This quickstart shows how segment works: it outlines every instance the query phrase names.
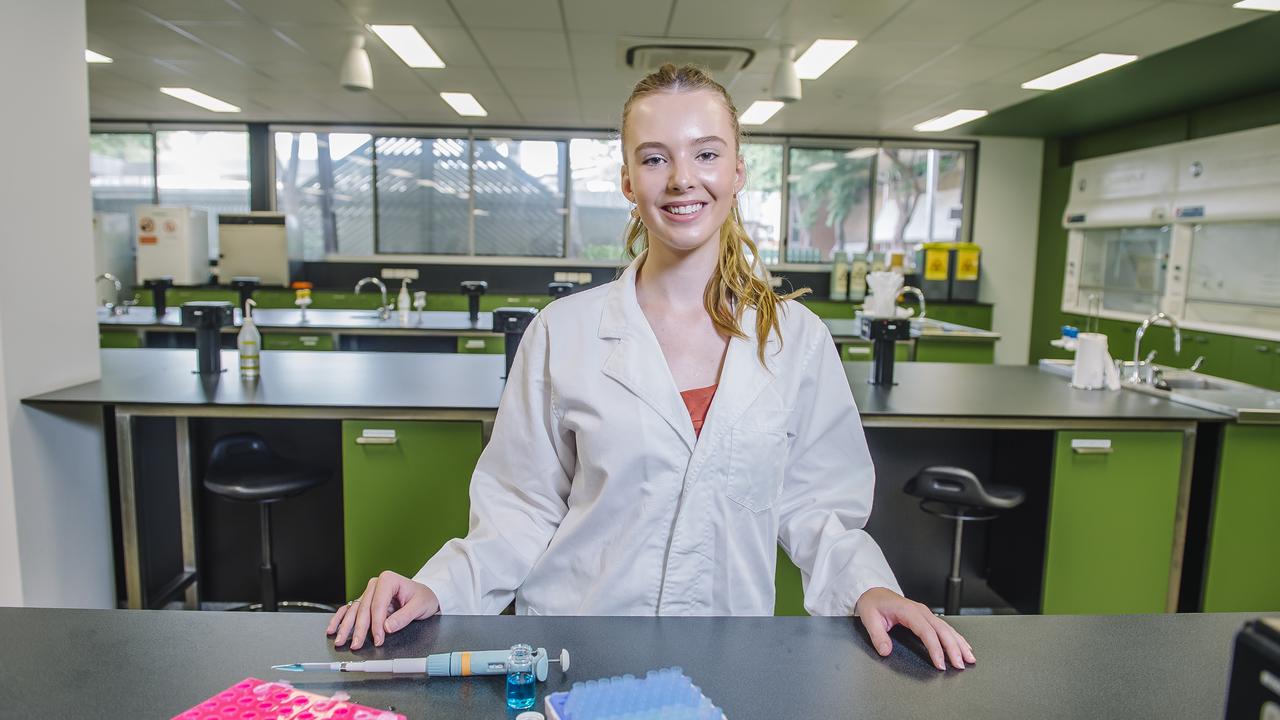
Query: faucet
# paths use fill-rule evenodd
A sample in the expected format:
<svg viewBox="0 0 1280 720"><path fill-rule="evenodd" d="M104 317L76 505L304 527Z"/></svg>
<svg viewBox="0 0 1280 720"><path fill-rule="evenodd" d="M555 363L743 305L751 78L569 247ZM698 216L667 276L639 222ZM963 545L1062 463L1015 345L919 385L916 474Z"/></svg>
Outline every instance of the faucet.
<svg viewBox="0 0 1280 720"><path fill-rule="evenodd" d="M1164 312L1156 312L1143 321L1135 333L1135 340L1133 362L1128 379L1131 382L1141 382L1141 369L1143 365L1150 362L1150 358L1144 362L1139 362L1141 342L1148 328L1162 319L1168 322L1174 333L1174 349L1175 355L1180 354L1181 344L1181 336L1180 327L1175 317ZM1149 378L1154 376L1149 374Z"/></svg>
<svg viewBox="0 0 1280 720"><path fill-rule="evenodd" d="M373 284L377 286L381 293L381 304L378 309L379 317L382 321L390 320L391 308L388 302L386 285L380 279L373 277L366 277L361 279L356 283L354 291L357 296L366 284Z"/></svg>
<svg viewBox="0 0 1280 720"><path fill-rule="evenodd" d="M103 306L106 309L114 316L120 316L128 313L128 308L137 302L122 301L121 297L123 290L123 285L120 280L110 273L105 272L95 277L95 283L105 280L112 282L116 293L115 303L109 302L105 302Z"/></svg>

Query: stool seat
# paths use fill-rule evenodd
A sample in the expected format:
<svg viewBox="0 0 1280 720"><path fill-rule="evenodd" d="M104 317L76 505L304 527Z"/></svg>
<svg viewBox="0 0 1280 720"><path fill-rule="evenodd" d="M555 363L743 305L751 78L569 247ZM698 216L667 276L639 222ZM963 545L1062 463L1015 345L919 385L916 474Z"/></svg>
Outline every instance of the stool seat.
<svg viewBox="0 0 1280 720"><path fill-rule="evenodd" d="M947 466L931 466L923 469L905 485L904 492L928 501L935 501L955 506L999 510L1011 509L1020 505L1025 500L1025 493L1022 489L1011 486L983 483L971 472L962 468Z"/></svg>
<svg viewBox="0 0 1280 720"><path fill-rule="evenodd" d="M327 476L277 456L259 435L244 433L221 437L214 443L203 484L209 491L232 500L263 503L278 501L301 493L324 482Z"/></svg>

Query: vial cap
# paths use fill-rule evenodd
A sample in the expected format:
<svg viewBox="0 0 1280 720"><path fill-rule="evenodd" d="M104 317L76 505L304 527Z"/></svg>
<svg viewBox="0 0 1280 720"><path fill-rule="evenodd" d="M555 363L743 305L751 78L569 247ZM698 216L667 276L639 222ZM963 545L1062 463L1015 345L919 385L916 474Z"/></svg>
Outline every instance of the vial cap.
<svg viewBox="0 0 1280 720"><path fill-rule="evenodd" d="M521 713L516 716L516 720L545 720L544 714L536 711L527 711Z"/></svg>

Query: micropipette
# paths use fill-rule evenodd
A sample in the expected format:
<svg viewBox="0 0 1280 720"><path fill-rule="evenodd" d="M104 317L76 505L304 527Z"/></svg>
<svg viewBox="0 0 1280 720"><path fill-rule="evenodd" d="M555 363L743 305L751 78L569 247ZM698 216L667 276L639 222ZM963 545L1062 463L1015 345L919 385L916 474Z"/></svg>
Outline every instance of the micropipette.
<svg viewBox="0 0 1280 720"><path fill-rule="evenodd" d="M427 657L378 660L281 664L273 666L274 670L293 672L352 672L414 674L425 674L429 677L462 677L478 675L505 675L507 671L506 665L510 650L494 650L490 651L461 651L433 654ZM546 681L549 663L559 663L563 672L567 672L571 663L568 649L562 649L558 659L549 658L545 648L538 648L534 653L535 675L538 681Z"/></svg>

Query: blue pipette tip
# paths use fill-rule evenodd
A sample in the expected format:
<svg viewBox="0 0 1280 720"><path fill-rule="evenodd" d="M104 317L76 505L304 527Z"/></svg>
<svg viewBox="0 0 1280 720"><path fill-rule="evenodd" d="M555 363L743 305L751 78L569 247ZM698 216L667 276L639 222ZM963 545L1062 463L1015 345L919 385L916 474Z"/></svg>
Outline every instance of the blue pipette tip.
<svg viewBox="0 0 1280 720"><path fill-rule="evenodd" d="M272 666L273 670L293 672L302 672L304 669L301 663L277 665Z"/></svg>

